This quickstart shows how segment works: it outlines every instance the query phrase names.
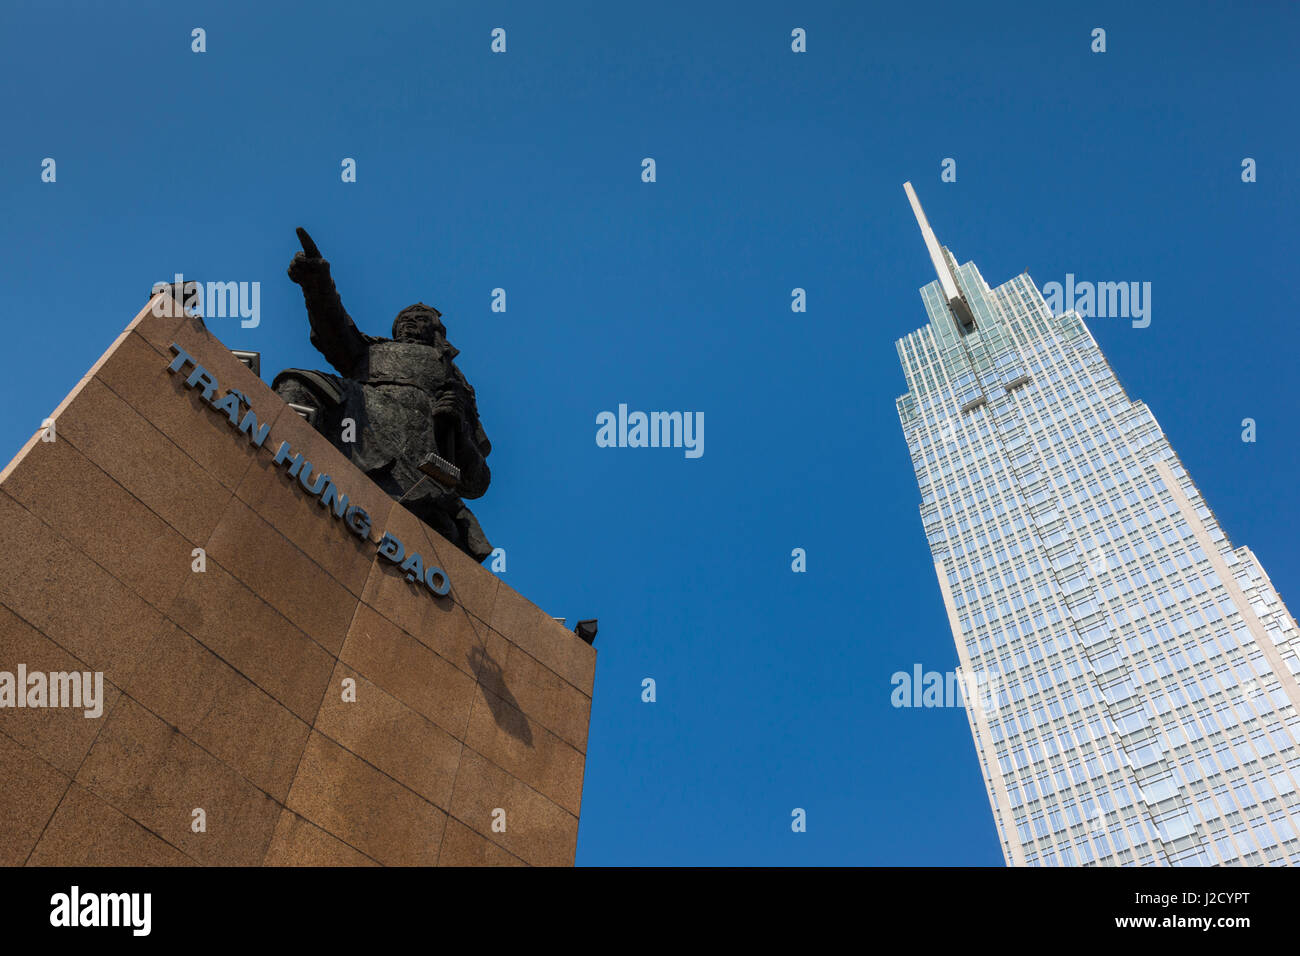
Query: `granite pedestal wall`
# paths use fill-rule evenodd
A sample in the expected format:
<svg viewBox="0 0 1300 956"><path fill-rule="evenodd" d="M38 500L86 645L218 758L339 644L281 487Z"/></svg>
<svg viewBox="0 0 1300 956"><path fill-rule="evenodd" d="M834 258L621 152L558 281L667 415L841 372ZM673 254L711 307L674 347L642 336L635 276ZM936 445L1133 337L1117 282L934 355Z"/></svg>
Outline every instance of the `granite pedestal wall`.
<svg viewBox="0 0 1300 956"><path fill-rule="evenodd" d="M39 429L0 476L0 672L103 672L103 714L89 719L79 708L0 708L0 865L572 865L575 855L595 661L594 649L393 502L238 360L194 317L155 317L151 301L53 413L54 437ZM258 449L168 368L174 341L229 389L239 389L271 434ZM329 475L373 520L367 539L356 536L272 460L282 440ZM438 598L375 551L385 530L446 571L451 594ZM355 703L344 700L348 678L355 682ZM197 833L194 811L202 809L206 827Z"/></svg>

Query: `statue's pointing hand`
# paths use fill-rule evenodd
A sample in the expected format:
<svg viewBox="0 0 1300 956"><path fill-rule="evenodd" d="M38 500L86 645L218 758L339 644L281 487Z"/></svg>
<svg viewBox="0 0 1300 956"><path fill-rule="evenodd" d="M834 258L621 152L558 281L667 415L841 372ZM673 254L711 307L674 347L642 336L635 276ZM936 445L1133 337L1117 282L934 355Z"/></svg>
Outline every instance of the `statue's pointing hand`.
<svg viewBox="0 0 1300 956"><path fill-rule="evenodd" d="M322 257L317 246L305 229L298 227L296 232L303 250L295 254L287 270L289 278L300 286L317 283L329 277L329 262Z"/></svg>

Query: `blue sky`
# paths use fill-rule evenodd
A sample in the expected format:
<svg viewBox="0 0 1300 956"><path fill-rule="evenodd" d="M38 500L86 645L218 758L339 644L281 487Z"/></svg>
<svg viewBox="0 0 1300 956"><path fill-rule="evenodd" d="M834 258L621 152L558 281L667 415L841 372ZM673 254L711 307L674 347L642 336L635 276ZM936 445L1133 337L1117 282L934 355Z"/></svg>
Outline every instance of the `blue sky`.
<svg viewBox="0 0 1300 956"><path fill-rule="evenodd" d="M301 295L283 274L304 225L330 260L345 304L364 331L385 335L397 310L420 299L441 309L494 445L492 490L473 506L492 542L508 550L507 582L557 616L600 618L599 657L578 853L578 864L1001 864L992 820L963 712L890 708L892 672L952 668L957 661L917 512L918 493L893 403L905 385L892 342L926 321L917 290L934 277L901 186L912 180L942 241L995 285L1026 269L1039 284L1077 278L1152 282L1152 325L1096 318L1091 329L1132 396L1147 401L1235 543L1252 547L1293 609L1300 598L1294 372L1300 332L1288 294L1296 272L1297 7L1119 3L870 5L854 3L460 4L16 3L0 11L0 67L9 90L0 160L0 295L8 346L0 355L0 446L7 461L145 302L151 284L179 272L196 279L262 282L260 327L214 318L209 327L231 347L260 350L267 379L283 366L325 367L309 344ZM597 448L595 416L618 407L704 412L705 451ZM1107 53L1090 53L1090 30L1107 29ZM507 53L489 52L492 28L507 29ZM807 549L808 573L791 573L792 548ZM1258 183L1241 183L1242 158L1258 161ZM357 159L357 183L340 182L342 158ZM807 289L807 313L790 312L792 288ZM790 52L792 28L806 29L808 53ZM942 158L957 159L957 182L940 183ZM1258 442L1240 441L1242 418L1257 419ZM791 833L793 807L807 809L808 832ZM42 158L57 160L57 183L40 182ZM207 30L207 53L190 52L194 26ZM642 678L657 680L657 703L641 703ZM507 313L489 310L494 287L507 289ZM656 159L657 183L641 182L642 158Z"/></svg>

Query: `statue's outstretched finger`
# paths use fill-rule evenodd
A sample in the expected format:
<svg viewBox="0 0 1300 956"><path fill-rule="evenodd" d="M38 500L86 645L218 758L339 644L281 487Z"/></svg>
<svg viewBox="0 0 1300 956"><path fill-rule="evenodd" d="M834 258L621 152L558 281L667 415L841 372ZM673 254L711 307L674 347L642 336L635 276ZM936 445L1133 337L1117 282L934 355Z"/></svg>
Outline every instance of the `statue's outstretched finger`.
<svg viewBox="0 0 1300 956"><path fill-rule="evenodd" d="M308 258L322 258L320 251L308 233L301 227L297 227L296 232L304 253Z"/></svg>

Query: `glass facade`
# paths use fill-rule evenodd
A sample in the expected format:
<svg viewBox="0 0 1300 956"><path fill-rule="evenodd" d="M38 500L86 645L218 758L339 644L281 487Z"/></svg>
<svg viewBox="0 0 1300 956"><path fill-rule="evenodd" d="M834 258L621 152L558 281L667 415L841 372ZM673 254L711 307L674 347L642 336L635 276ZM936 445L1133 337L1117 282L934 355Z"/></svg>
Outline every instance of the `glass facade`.
<svg viewBox="0 0 1300 956"><path fill-rule="evenodd" d="M1300 865L1300 631L1253 553L1230 543L1148 408L1127 395L1078 314L1053 315L1027 274L991 289L971 262L953 270L976 324L959 328L936 280L920 290L931 322L896 343L909 390L896 403L921 493L921 516L959 656L967 712L1005 859L1009 865Z"/></svg>

